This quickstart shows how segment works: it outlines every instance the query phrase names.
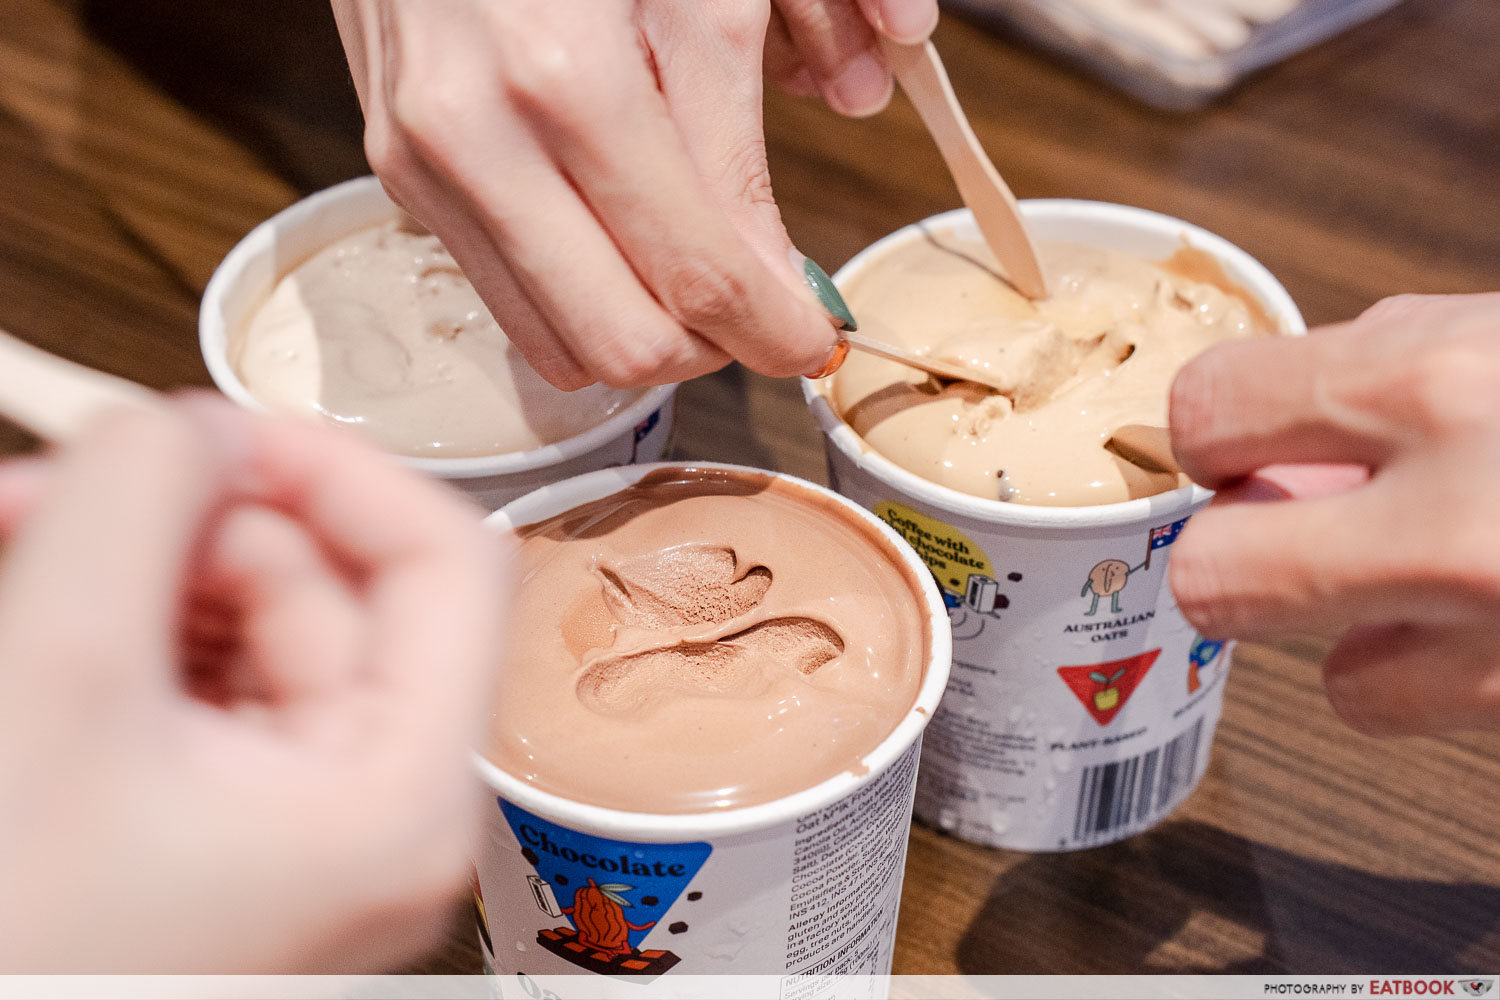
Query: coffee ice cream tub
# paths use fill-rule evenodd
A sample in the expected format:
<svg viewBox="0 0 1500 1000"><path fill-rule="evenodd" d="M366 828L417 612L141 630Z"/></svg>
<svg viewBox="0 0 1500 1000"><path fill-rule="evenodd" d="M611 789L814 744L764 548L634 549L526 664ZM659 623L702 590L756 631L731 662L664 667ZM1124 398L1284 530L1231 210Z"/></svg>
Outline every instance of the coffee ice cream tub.
<svg viewBox="0 0 1500 1000"><path fill-rule="evenodd" d="M199 329L200 349L216 387L236 403L254 410L268 409L245 384L231 361L231 346L285 277L323 250L356 233L397 220L401 214L375 177L361 177L318 192L292 205L252 230L226 257L209 282L200 308ZM490 511L543 485L600 468L659 460L667 447L673 421L674 384L647 389L631 402L601 416L596 424L565 438L522 450L463 457L398 456L406 465L452 483ZM589 405L580 398L575 405Z"/></svg>
<svg viewBox="0 0 1500 1000"><path fill-rule="evenodd" d="M1166 583L1171 547L1189 517L1209 502L1212 493L1194 485L1125 501L1088 506L1039 506L986 499L927 481L874 451L835 410L827 382L804 380L805 398L825 435L831 480L837 490L874 513L915 547L940 588L953 631L954 661L947 694L926 735L915 810L922 821L970 841L1024 851L1062 851L1108 844L1147 829L1168 815L1194 788L1205 770L1222 702L1231 644L1203 639L1183 618ZM1195 225L1141 209L1084 201L1032 200L1021 205L1034 238L1102 247L1163 261L1187 245L1204 252L1289 335L1306 332L1299 310L1275 278L1244 251ZM834 278L844 285L887 252L930 231L980 238L968 211L941 214L887 236L853 258Z"/></svg>
<svg viewBox="0 0 1500 1000"><path fill-rule="evenodd" d="M529 976L600 974L649 982L660 976L715 974L875 976L890 972L922 732L945 689L951 655L945 607L923 564L899 536L867 512L821 487L780 474L695 462L690 468L764 477L841 513L898 568L918 606L912 616L928 637L915 699L888 734L858 764L799 791L757 804L691 812L652 814L599 806L544 790L476 754L476 765L489 794L473 885L484 961L492 971ZM628 489L667 465L599 471L538 490L491 516L488 523L497 530L536 524Z"/></svg>

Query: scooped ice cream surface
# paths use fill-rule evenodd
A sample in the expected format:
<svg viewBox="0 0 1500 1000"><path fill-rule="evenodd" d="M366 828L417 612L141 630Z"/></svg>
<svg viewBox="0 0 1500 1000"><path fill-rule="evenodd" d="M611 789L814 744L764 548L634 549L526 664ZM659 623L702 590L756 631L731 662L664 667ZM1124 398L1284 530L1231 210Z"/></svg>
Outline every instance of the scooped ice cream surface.
<svg viewBox="0 0 1500 1000"><path fill-rule="evenodd" d="M637 812L676 813L712 810L769 801L854 769L913 709L930 646L920 584L877 532L829 499L800 486L759 474L670 468L653 474L631 488L522 530L521 585L497 701L490 756L502 769L539 787L579 801Z"/></svg>
<svg viewBox="0 0 1500 1000"><path fill-rule="evenodd" d="M507 338L442 243L407 220L364 229L335 242L289 273L229 345L229 361L248 391L272 411L316 415L338 424L355 427L388 452L417 457L471 457L529 450L574 436L596 426L640 396L640 390L619 390L597 385L569 394L556 389L535 373Z"/></svg>
<svg viewBox="0 0 1500 1000"><path fill-rule="evenodd" d="M1167 261L1155 262L1111 250L1068 244L1041 244L1040 253L1052 298L1033 304L995 276L988 248L948 233L937 233L893 247L848 281L842 289L864 332L876 339L975 368L1007 390L1000 394L971 383L945 383L903 365L855 353L833 379L831 403L876 452L927 480L984 498L1052 506L1104 504L1171 490L1185 481L1173 474L1146 471L1105 450L1104 443L1124 424L1166 425L1169 384L1179 368L1196 353L1221 340L1278 333L1274 323L1248 293L1232 284L1208 254L1186 248Z"/></svg>

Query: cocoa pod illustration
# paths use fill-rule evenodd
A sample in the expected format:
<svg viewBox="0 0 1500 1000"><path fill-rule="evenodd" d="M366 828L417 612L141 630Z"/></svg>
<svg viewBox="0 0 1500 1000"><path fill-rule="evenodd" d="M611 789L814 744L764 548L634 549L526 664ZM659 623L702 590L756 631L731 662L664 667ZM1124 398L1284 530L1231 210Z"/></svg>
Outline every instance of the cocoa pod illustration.
<svg viewBox="0 0 1500 1000"><path fill-rule="evenodd" d="M585 885L575 892L573 905L561 911L572 918L581 944L611 956L628 954L632 951L628 937L630 930L644 930L654 926L654 921L637 926L625 918L624 907L630 905L620 893L631 890L631 886L612 884L599 885L590 877Z"/></svg>

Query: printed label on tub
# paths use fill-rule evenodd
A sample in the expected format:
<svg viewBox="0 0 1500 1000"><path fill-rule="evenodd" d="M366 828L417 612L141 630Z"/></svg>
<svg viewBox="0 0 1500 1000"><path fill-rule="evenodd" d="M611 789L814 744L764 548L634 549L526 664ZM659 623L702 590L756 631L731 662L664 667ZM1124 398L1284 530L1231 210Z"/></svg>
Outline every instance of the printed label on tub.
<svg viewBox="0 0 1500 1000"><path fill-rule="evenodd" d="M633 427L629 434L620 436L606 446L607 456L592 456L592 460L579 468L578 472L608 467L659 462L665 453L671 432L673 411L670 404L651 413Z"/></svg>
<svg viewBox="0 0 1500 1000"><path fill-rule="evenodd" d="M568 918L558 926L538 931L537 945L588 971L648 975L657 975L681 961L672 951L640 949L642 942L694 878L713 850L708 843L642 845L596 837L562 828L500 799L496 801L521 848L522 857L536 870L527 879L537 909L548 918Z"/></svg>
<svg viewBox="0 0 1500 1000"><path fill-rule="evenodd" d="M954 664L947 691L926 732L915 810L924 821L972 841L1024 850L1065 850L1108 843L1141 831L1163 818L1193 789L1206 766L1213 732L1220 714L1229 651L1224 643L1202 640L1183 619L1166 583L1167 556L1186 522L1187 509L1143 524L1049 535L952 517L892 499L890 489L833 452L835 488L870 509L908 541L927 564L942 592L953 628Z"/></svg>
<svg viewBox="0 0 1500 1000"><path fill-rule="evenodd" d="M545 820L503 799L495 799L474 879L476 916L488 966L501 973L531 975L597 974L639 977L639 983L670 973L877 976L890 972L920 742L869 784L831 805L764 830L713 840L672 843L638 843L578 832Z"/></svg>

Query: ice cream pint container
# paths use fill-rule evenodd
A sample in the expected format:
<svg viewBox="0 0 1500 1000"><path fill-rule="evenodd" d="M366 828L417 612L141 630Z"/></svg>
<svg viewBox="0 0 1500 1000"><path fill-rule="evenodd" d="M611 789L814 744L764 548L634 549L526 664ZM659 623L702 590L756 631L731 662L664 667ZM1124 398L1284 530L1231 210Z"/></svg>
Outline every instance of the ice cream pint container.
<svg viewBox="0 0 1500 1000"><path fill-rule="evenodd" d="M863 773L845 771L806 789L766 803L706 812L661 815L627 812L575 801L538 789L476 754L476 765L488 793L482 836L476 852L473 891L484 962L490 972L531 977L598 974L649 985L661 978L710 974L883 977L890 972L921 736L945 689L951 655L945 609L935 586L920 594L931 638L918 696L890 734L862 759ZM496 530L531 524L621 491L663 465L603 470L540 489L490 516ZM922 582L926 568L897 535L846 499L835 498L852 516L870 524L895 558ZM829 498L828 490L786 476L694 462L692 469L730 469L773 477Z"/></svg>
<svg viewBox="0 0 1500 1000"><path fill-rule="evenodd" d="M804 379L806 399L825 436L833 487L885 521L918 551L941 590L953 631L954 661L947 694L926 734L915 812L927 824L973 842L1027 851L1063 851L1112 843L1148 828L1167 816L1194 788L1204 772L1222 704L1231 645L1199 637L1178 610L1166 579L1172 546L1190 516L1209 502L1212 493L1196 486L1123 502L1085 507L1047 507L988 500L928 482L874 452L835 411L824 383ZM1035 200L1021 203L1028 228L1036 238L1100 246L1165 260L1186 243L1217 258L1227 276L1253 295L1289 336L1306 332L1302 317L1288 294L1263 266L1226 240L1181 220L1126 206L1069 200ZM834 278L844 283L893 245L922 238L922 228L979 237L970 214L960 209L888 235L852 259Z"/></svg>
<svg viewBox="0 0 1500 1000"><path fill-rule="evenodd" d="M322 249L352 233L396 218L399 212L375 177L360 177L320 191L292 205L255 228L228 254L208 283L199 313L200 349L213 382L228 398L249 409L265 409L240 380L229 360L229 341L267 298L279 280ZM665 453L673 425L675 384L647 389L643 395L581 434L529 450L465 458L400 457L406 465L457 486L489 511L542 486L590 471L619 465L657 461Z"/></svg>

